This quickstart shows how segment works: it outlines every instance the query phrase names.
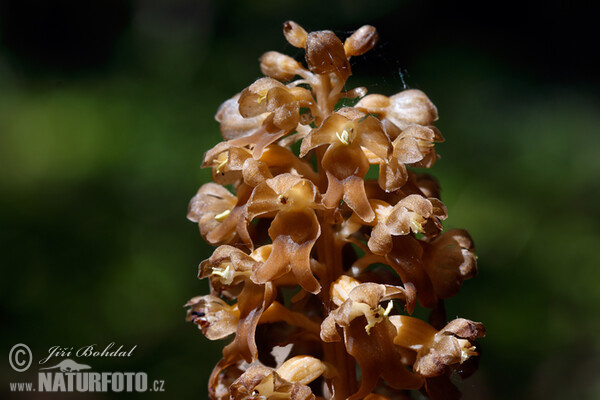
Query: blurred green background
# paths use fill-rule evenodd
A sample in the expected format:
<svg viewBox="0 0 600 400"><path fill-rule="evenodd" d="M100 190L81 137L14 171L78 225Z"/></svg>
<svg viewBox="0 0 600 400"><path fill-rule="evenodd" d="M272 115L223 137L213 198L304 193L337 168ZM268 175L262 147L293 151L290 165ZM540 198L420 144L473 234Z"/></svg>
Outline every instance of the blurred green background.
<svg viewBox="0 0 600 400"><path fill-rule="evenodd" d="M442 157L431 171L440 180L450 216L445 227L464 227L474 236L479 259L480 276L465 283L461 294L448 302L449 314L484 322L488 330L479 372L462 386L467 399L600 399L600 215L598 200L600 193L600 107L597 47L586 42L596 34L594 13L575 4L539 3L442 4L434 1L325 1L105 0L0 0L0 206L2 355L0 398L52 398L8 392L8 383L34 379L36 371L18 374L5 361L11 346L21 342L30 345L36 361L46 355L49 346L138 345L130 359L87 359L96 371L146 371L151 379L164 379L166 393L136 396L180 399L205 398L207 376L220 356L221 342L209 342L194 325L185 323L183 305L190 297L207 292L206 283L196 280L197 264L212 253L186 215L187 202L211 174L199 168L203 153L221 139L213 117L219 104L261 76L257 59L264 51L277 50L297 57L302 54L284 41L280 25L291 18L310 30L331 29L343 37L367 22L379 28L381 42L372 52L353 61L352 85L366 85L370 92L391 95L406 86L424 90L440 109L439 127L448 141L437 148ZM97 393L89 398L109 398Z"/></svg>

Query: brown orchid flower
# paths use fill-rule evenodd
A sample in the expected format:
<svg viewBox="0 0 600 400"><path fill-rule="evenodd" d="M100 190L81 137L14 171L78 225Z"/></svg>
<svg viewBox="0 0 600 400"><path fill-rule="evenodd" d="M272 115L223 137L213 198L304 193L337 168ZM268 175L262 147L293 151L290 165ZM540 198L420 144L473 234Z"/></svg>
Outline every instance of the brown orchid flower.
<svg viewBox="0 0 600 400"><path fill-rule="evenodd" d="M189 202L187 218L191 221L198 223L200 231L204 239L211 244L216 245L226 243L233 243L240 240L248 244L250 238L247 225L243 221L241 217L246 206L246 202L251 194L251 189L248 185L242 184L238 186L237 191L238 196L234 196L225 188L219 185L213 183L209 183L202 186L194 197Z"/></svg>
<svg viewBox="0 0 600 400"><path fill-rule="evenodd" d="M186 320L194 322L208 339L215 340L224 338L232 334L236 331L239 318L239 311L236 306L231 306L218 297L211 295L193 297L184 307L189 307Z"/></svg>
<svg viewBox="0 0 600 400"><path fill-rule="evenodd" d="M213 253L209 259L203 261L199 267L198 279L209 278L211 290L214 295L222 295L229 298L234 298L238 296L244 282L250 278L252 271L268 258L271 251L271 245L263 246L248 254L237 248L227 245L220 245Z"/></svg>
<svg viewBox="0 0 600 400"><path fill-rule="evenodd" d="M346 327L355 319L359 317L365 317L367 323L364 328L368 335L373 327L387 318L393 307L393 299L403 300L405 304L412 301L415 294L414 290L390 285L377 284L371 282L363 283L343 274L331 287L331 299L338 307L327 316L323 323L321 333L322 338L327 341L337 341L341 340L334 325ZM387 307L383 308L380 303L387 301Z"/></svg>
<svg viewBox="0 0 600 400"><path fill-rule="evenodd" d="M400 299L406 303L408 298L414 296L414 291L399 287L370 283L360 283L350 278L341 278L333 284L331 289L333 301L338 303L343 300L340 306L329 314L322 323L321 336L325 342L337 341L341 339L335 326L343 327L345 345L347 350L356 360L362 371L361 385L357 393L353 394L349 399L360 399L372 392L380 376L393 388L414 389L421 387L423 383L421 378L411 373L403 363L403 354L393 343L396 332L394 325L389 322L390 313L393 308L392 299ZM385 301L389 301L385 309L379 304Z"/></svg>
<svg viewBox="0 0 600 400"><path fill-rule="evenodd" d="M457 294L464 280L474 277L477 273L477 262L476 257L473 251L474 246L471 237L465 230L458 229L454 229L441 234L429 243L422 242L425 249L423 259L425 269L432 282L434 291L437 297L441 299L446 299L452 297Z"/></svg>
<svg viewBox="0 0 600 400"><path fill-rule="evenodd" d="M350 59L373 49L379 37L374 27L365 25L342 40L330 30L309 32L291 20L282 29L289 44L304 50L304 62L275 51L265 52L259 60L264 76L221 105L216 116L224 140L205 153L202 167L211 168L214 183L202 186L189 205L188 218L198 224L202 236L217 249L199 265L198 278L209 280L210 295L195 297L188 302L187 320L195 322L209 340L231 338L209 379L209 397L213 400L271 399L314 400L408 400L413 389L434 400L456 400L461 394L449 378L456 374L464 378L475 370L478 360L475 340L485 334L482 324L459 318L447 324L444 300L457 294L464 280L478 273L472 240L465 230L442 230L448 212L440 199L440 187L436 179L411 168L430 168L439 158L434 145L445 140L433 124L438 116L436 107L421 90L405 90L391 97L367 93L366 87L346 88L351 71ZM429 323L410 317L418 303L429 310ZM342 99L356 99L354 107L340 107ZM367 178L371 166L379 171L376 179Z"/></svg>
<svg viewBox="0 0 600 400"><path fill-rule="evenodd" d="M252 151L246 148L237 146L227 146L223 149L219 148L224 146L215 146L216 151L206 152L202 167L212 167L212 177L215 182L221 185L227 185L236 183L243 179L243 172L245 163L252 158Z"/></svg>
<svg viewBox="0 0 600 400"><path fill-rule="evenodd" d="M404 285L411 283L416 288L417 294L417 298L420 304L426 307L434 307L437 303L432 283L423 266L423 250L421 245L421 241L409 235L403 236L394 236L392 239L392 248L390 252L386 254L384 258L387 265L391 266L400 277Z"/></svg>
<svg viewBox="0 0 600 400"><path fill-rule="evenodd" d="M232 146L227 146L219 148L215 151L208 152L205 156L203 167L212 167L213 180L222 185L232 184L241 180L248 185L254 187L275 175L283 173L295 173L317 182L319 178L312 168L309 163L296 157L290 150L284 147L269 144L264 150L260 158L255 160L252 156L252 151L244 147Z"/></svg>
<svg viewBox="0 0 600 400"><path fill-rule="evenodd" d="M269 78L261 78L244 90L239 97L239 112L244 117L255 117L267 113L267 115L259 129L249 135L230 140L228 144L238 146L253 145L253 158L259 159L265 147L286 135L294 131L300 122L300 107L312 107L314 103L311 93L302 87L287 87L276 80Z"/></svg>
<svg viewBox="0 0 600 400"><path fill-rule="evenodd" d="M436 153L434 147L434 143L445 141L438 129L432 126L428 127L417 125L409 125L394 139L392 144L394 149L393 154L401 163L408 164L415 167L430 168L439 157Z"/></svg>
<svg viewBox="0 0 600 400"><path fill-rule="evenodd" d="M475 322L460 318L454 320L438 331L430 325L420 319L399 315L390 318L397 331L394 344L417 352L413 370L424 377L430 378L443 375L448 367L463 363L473 356L477 355L476 346L472 343L475 339L485 336L485 329L481 323Z"/></svg>
<svg viewBox="0 0 600 400"><path fill-rule="evenodd" d="M235 228L237 221L232 218L228 218L235 207L238 200L236 196L232 195L228 190L217 184L209 183L202 186L191 200L188 209L188 219L198 224L202 235L209 243L214 244L231 241L235 234Z"/></svg>
<svg viewBox="0 0 600 400"><path fill-rule="evenodd" d="M347 38L344 43L344 50L347 57L356 56L360 56L373 48L376 44L378 40L378 35L376 29L372 26L368 25L364 25Z"/></svg>
<svg viewBox="0 0 600 400"><path fill-rule="evenodd" d="M330 376L333 372L330 367L315 357L302 355L290 358L275 370L258 364L251 365L230 387L232 398L239 399L267 400L272 399L307 400L316 398L312 391L307 385L323 375Z"/></svg>
<svg viewBox="0 0 600 400"><path fill-rule="evenodd" d="M356 260L352 267L354 275L358 275L369 266L377 263L388 265L396 272L404 284L411 284L415 286L417 293L417 298L422 305L429 307L434 307L438 300L454 296L460 288L464 280L471 278L477 274L476 257L473 252L473 243L469 235L463 230L451 230L438 236L430 242L420 240L408 235L391 237L391 250L382 255L367 252L364 256Z"/></svg>
<svg viewBox="0 0 600 400"><path fill-rule="evenodd" d="M442 229L441 220L446 219L447 214L446 209L442 202L434 198L427 198L417 195L409 195L398 202L393 206L381 200L371 200L371 205L375 211L376 217L374 225L368 243L369 248L374 254L384 255L390 252L393 246L392 241L392 236L406 235L412 232L432 235L437 233Z"/></svg>
<svg viewBox="0 0 600 400"><path fill-rule="evenodd" d="M259 129L268 115L266 112L252 117L245 117L240 114L239 109L239 104L240 92L220 105L215 118L220 124L220 127L223 138L227 140L231 140L249 135Z"/></svg>
<svg viewBox="0 0 600 400"><path fill-rule="evenodd" d="M247 370L230 386L231 398L238 400L269 400L273 399L306 400L315 400L316 398L312 391L307 385L297 382L291 382L283 378L274 370L270 368L258 365L253 365Z"/></svg>
<svg viewBox="0 0 600 400"><path fill-rule="evenodd" d="M371 114L376 114L383 120L388 120L401 130L405 129L410 125L415 124L425 126L431 126L438 118L437 108L422 91L415 89L409 89L392 96L388 97L378 94L368 95L363 98L356 104L356 108L360 109Z"/></svg>
<svg viewBox="0 0 600 400"><path fill-rule="evenodd" d="M383 256L372 253L365 245L365 255L354 261L351 270L354 276L359 276L365 269L374 264L381 264L386 265L392 268L400 278L404 286L416 289L416 298L421 305L432 308L436 306L438 300L433 289L433 285L429 276L426 272L423 263L424 252L421 241L410 235L392 236L392 250ZM407 309L410 314L415 307L414 298L409 298L407 302Z"/></svg>
<svg viewBox="0 0 600 400"><path fill-rule="evenodd" d="M305 46L306 53L305 58L308 66L311 71L316 74L323 75L332 73L336 75L340 81L344 81L351 73L350 65L345 52L344 46L338 37L331 31L316 31L308 34L306 39Z"/></svg>
<svg viewBox="0 0 600 400"><path fill-rule="evenodd" d="M267 261L254 271L251 278L254 282L261 284L280 277L291 270L301 286L308 292L315 293L320 292L320 284L313 275L310 263L310 254L313 246L320 234L320 226L314 210L322 208L318 201L316 187L311 181L292 174L282 174L266 181L255 188L249 200L245 218L250 221L256 217L274 216L268 232L273 242L273 249Z"/></svg>
<svg viewBox="0 0 600 400"><path fill-rule="evenodd" d="M375 216L366 196L364 185L364 178L369 168L370 159L374 163L387 161L391 148L391 144L379 121L373 117L361 113L351 109L343 109L329 116L319 128L311 132L304 140L301 147L300 156L304 157L310 150L327 144L327 148L322 158L321 164L326 173L328 180L328 187L323 199L323 204L329 208L337 207L342 198L364 221L371 222Z"/></svg>

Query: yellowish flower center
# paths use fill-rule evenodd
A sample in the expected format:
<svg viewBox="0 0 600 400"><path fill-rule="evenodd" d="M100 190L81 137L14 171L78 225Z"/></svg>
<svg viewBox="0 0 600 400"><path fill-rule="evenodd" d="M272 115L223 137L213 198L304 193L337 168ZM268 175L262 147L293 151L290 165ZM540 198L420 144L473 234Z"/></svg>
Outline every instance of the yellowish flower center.
<svg viewBox="0 0 600 400"><path fill-rule="evenodd" d="M386 318L388 318L389 314L393 308L393 302L389 301L385 310L382 306L380 306L373 310L370 309L368 313L364 313L367 320L367 324L365 328L366 332L370 335L370 331L377 323L381 322Z"/></svg>
<svg viewBox="0 0 600 400"><path fill-rule="evenodd" d="M258 94L257 100L256 100L258 104L262 103L266 98L269 90L265 89L261 91Z"/></svg>
<svg viewBox="0 0 600 400"><path fill-rule="evenodd" d="M417 144L420 152L422 153L426 153L429 152L430 149L434 147L434 143L430 141L421 139L416 139Z"/></svg>
<svg viewBox="0 0 600 400"><path fill-rule="evenodd" d="M309 187L304 180L303 182L294 186L284 193L278 196L278 202L284 207L289 210L302 210L307 208L314 197Z"/></svg>
<svg viewBox="0 0 600 400"><path fill-rule="evenodd" d="M472 356L475 356L479 354L476 351L476 346L472 345L468 340L464 339L458 339L458 341L461 347L461 359L460 363L462 364Z"/></svg>
<svg viewBox="0 0 600 400"><path fill-rule="evenodd" d="M214 219L220 222L221 222L227 218L231 212L231 210L226 210L222 212L216 215L215 215Z"/></svg>
<svg viewBox="0 0 600 400"><path fill-rule="evenodd" d="M345 145L350 145L356 137L354 128L350 126L345 129L344 128L340 135L340 133L336 131L336 136L341 143Z"/></svg>
<svg viewBox="0 0 600 400"><path fill-rule="evenodd" d="M216 165L216 172L217 174L221 173L222 168L227 164L228 160L228 152L222 152L224 153L220 153L218 157L213 161Z"/></svg>
<svg viewBox="0 0 600 400"><path fill-rule="evenodd" d="M274 386L274 380L272 375L268 375L268 376L264 378L262 382L256 386L252 392L252 398L255 399L290 399L290 393L276 392Z"/></svg>
<svg viewBox="0 0 600 400"><path fill-rule="evenodd" d="M420 215L416 213L412 212L410 212L410 217L411 229L416 233L423 233L425 232L423 226L423 225L426 221L427 220Z"/></svg>
<svg viewBox="0 0 600 400"><path fill-rule="evenodd" d="M220 277L219 279L223 285L229 285L232 283L235 276L235 272L230 263L223 263L218 266L213 268L211 274L216 275Z"/></svg>

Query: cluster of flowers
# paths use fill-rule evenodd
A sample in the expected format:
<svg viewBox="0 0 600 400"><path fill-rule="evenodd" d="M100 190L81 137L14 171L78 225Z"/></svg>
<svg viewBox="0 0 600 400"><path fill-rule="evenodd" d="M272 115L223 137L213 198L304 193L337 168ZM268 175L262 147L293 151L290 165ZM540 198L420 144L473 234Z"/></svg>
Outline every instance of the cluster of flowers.
<svg viewBox="0 0 600 400"><path fill-rule="evenodd" d="M208 381L211 399L405 399L409 390L418 390L434 399L461 397L450 380L451 373L467 377L477 365L474 340L485 335L483 325L461 318L446 322L443 300L457 294L463 281L477 274L472 238L464 230L441 231L447 214L435 179L406 167L428 168L438 159L433 144L444 139L433 125L438 111L425 94L418 90L406 90L390 97L376 94L366 95L366 88L344 89L351 70L349 59L372 49L378 39L375 28L363 25L343 42L331 31L308 32L292 21L284 23L284 35L291 45L305 50L306 67L291 57L274 51L264 54L259 61L265 76L225 102L216 115L225 139L205 154L203 166L212 168L213 182L203 185L189 204L188 219L198 223L204 240L217 247L212 256L200 264L198 277L210 280L211 294L189 300L187 318L197 324L207 338L215 340L234 335ZM431 310L429 323L410 316L417 303ZM378 179L365 179L369 168L378 169ZM343 99L354 107L339 107Z"/></svg>

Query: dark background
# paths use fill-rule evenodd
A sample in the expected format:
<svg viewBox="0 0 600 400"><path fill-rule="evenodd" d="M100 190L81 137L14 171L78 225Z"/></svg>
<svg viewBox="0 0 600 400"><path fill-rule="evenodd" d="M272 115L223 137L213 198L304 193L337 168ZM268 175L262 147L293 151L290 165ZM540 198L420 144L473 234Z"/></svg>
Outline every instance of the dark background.
<svg viewBox="0 0 600 400"><path fill-rule="evenodd" d="M196 280L197 264L212 253L193 224L185 220L187 202L210 174L200 169L202 154L221 139L213 117L219 104L260 77L258 56L271 49L298 56L302 54L284 41L280 26L291 18L309 30L332 29L343 38L366 22L378 28L381 40L375 50L354 60L350 85L366 85L371 93L394 94L405 86L424 90L440 109L439 125L448 142L437 146L442 158L430 172L439 177L450 216L445 227L466 227L474 237L479 257L480 276L466 282L460 294L448 302L449 314L484 322L488 330L479 372L463 385L466 399L600 399L600 251L600 177L598 14L583 2L486 2L453 4L430 1L243 1L0 0L0 206L2 355L0 398L51 398L8 393L8 383L33 379L37 367L22 375L11 370L6 359L11 346L21 342L30 345L36 363L53 346L79 347L95 343L101 348L112 342L137 347L130 359L77 359L100 371L146 371L151 379L164 379L166 392L138 397L205 398L207 377L224 343L207 341L194 325L185 323L183 305L190 297L208 292L206 283Z"/></svg>

